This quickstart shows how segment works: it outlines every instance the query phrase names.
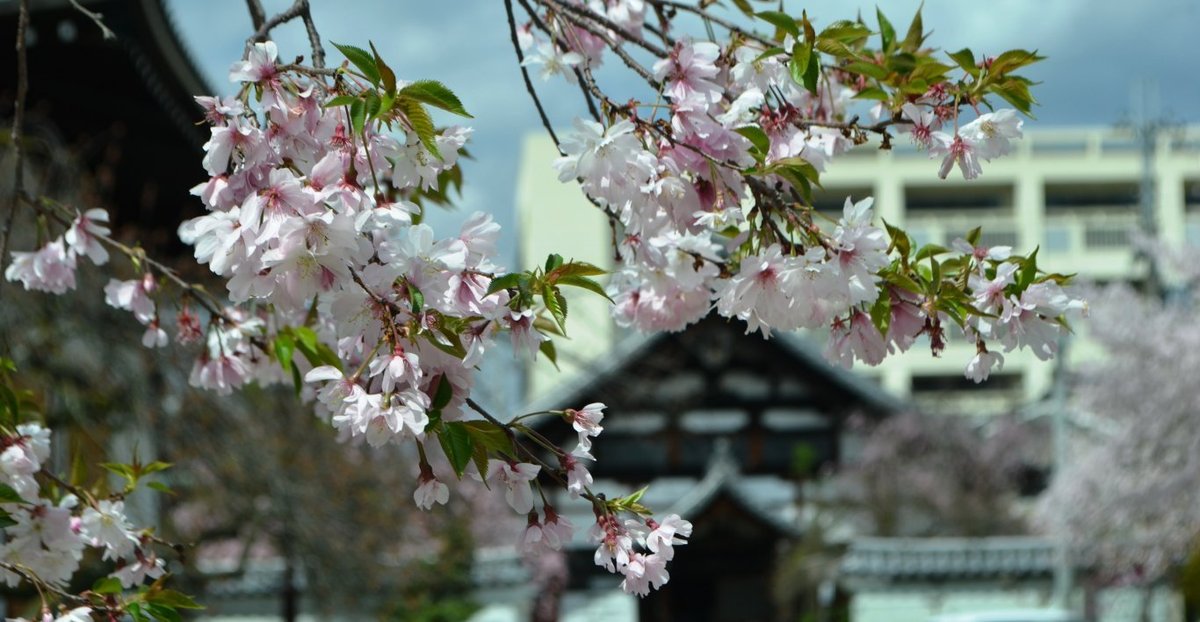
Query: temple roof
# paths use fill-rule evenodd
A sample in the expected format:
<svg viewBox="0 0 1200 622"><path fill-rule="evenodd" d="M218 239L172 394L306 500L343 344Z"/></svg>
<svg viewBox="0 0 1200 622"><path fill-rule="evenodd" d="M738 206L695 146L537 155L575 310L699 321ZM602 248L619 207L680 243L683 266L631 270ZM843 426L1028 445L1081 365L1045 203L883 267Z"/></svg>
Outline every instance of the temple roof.
<svg viewBox="0 0 1200 622"><path fill-rule="evenodd" d="M591 402L603 402L608 408L603 421L604 431L594 442L594 454L600 459L592 472L598 477L638 483L673 476L696 478L709 476L709 459L722 441L743 474L785 477L796 475L799 462L808 473L842 463L842 430L849 415L881 418L908 408L906 404L870 382L828 364L803 338L779 334L768 341L757 335L745 335L743 325L712 315L680 333L662 333L634 342L626 341L580 378L564 384L526 409L530 412L580 408ZM566 447L574 447L573 430L550 417L537 422L543 434Z"/></svg>
<svg viewBox="0 0 1200 622"><path fill-rule="evenodd" d="M106 41L97 26L65 0L44 0L32 3L27 50L29 83L26 134L29 138L31 163L42 182L40 191L67 203L106 207L121 231L136 225L140 241L152 250L181 250L174 231L182 219L202 213L202 205L188 190L207 177L201 165L202 148L209 131L198 124L204 115L192 96L212 93L176 33L163 0L82 0L88 10L103 14L103 21L117 36ZM15 52L11 43L0 48L0 114L10 117L15 90ZM0 0L0 33L15 32L17 2Z"/></svg>
<svg viewBox="0 0 1200 622"><path fill-rule="evenodd" d="M1048 577L1053 573L1056 551L1053 542L1045 538L1018 536L998 536L982 538L858 538L852 541L841 565L840 574L843 580L851 582L900 582L946 580L966 581L1001 578Z"/></svg>
<svg viewBox="0 0 1200 622"><path fill-rule="evenodd" d="M664 349L680 343L715 346L718 351L698 357L704 367L715 367L738 361L719 350L736 347L751 348L758 354L767 355L763 360L797 366L789 370L789 375L805 375L814 384L823 385L882 415L913 409L912 405L898 398L861 376L831 365L808 339L795 334L777 332L768 340L756 334L746 336L743 323L712 315L678 333L661 332L645 337L634 334L618 343L609 353L593 363L580 379L563 383L529 405L523 412L581 406L581 401L600 393L616 380L620 380L639 370ZM718 334L721 338L717 340L710 339Z"/></svg>

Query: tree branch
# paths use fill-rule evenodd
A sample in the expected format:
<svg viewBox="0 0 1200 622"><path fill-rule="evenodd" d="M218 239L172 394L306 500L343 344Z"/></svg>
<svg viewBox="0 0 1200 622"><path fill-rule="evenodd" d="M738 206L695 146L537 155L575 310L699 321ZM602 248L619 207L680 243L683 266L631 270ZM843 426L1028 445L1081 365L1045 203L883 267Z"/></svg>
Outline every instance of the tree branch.
<svg viewBox="0 0 1200 622"><path fill-rule="evenodd" d="M524 63L524 56L519 44L515 19L511 0L505 0L505 6L512 44L515 51L526 88L534 103L542 123L555 145L560 155L565 155L560 146L557 136L554 131L538 95L531 80L527 69Z"/></svg>
<svg viewBox="0 0 1200 622"><path fill-rule="evenodd" d="M266 41L271 30L276 27L297 18L301 19L304 23L312 50L312 59L314 67L318 69L324 69L325 54L318 34L311 16L308 0L295 0L294 4L286 10L262 22L251 37L247 39L244 54L247 56L255 43ZM253 21L257 19L256 8L261 11L261 5L255 7L259 0L247 0Z"/></svg>
<svg viewBox="0 0 1200 622"><path fill-rule="evenodd" d="M8 258L8 249L21 198L24 193L23 183L24 171L23 129L25 109L28 90L26 30L29 22L29 0L20 0L19 5L18 24L15 44L17 55L17 91L14 103L14 113L11 134L11 140L15 158L13 189L9 211L6 217L5 226L0 243L0 273L4 273L4 268ZM0 286L0 294L4 290Z"/></svg>
<svg viewBox="0 0 1200 622"><path fill-rule="evenodd" d="M93 22L101 31L103 39L107 40L112 39L116 39L115 33L107 27L103 20L103 15L98 12L90 11L80 4L78 0L70 0L71 5L79 12L93 21Z"/></svg>
<svg viewBox="0 0 1200 622"><path fill-rule="evenodd" d="M757 42L768 48L777 46L778 44L755 33L743 29L732 22L713 15L701 8L673 0L646 0L649 4L659 7L665 7L682 10L696 15L720 26L731 32L736 33L746 38Z"/></svg>
<svg viewBox="0 0 1200 622"><path fill-rule="evenodd" d="M252 22L252 28L256 31L262 28L266 20L265 10L260 0L246 0L247 6Z"/></svg>

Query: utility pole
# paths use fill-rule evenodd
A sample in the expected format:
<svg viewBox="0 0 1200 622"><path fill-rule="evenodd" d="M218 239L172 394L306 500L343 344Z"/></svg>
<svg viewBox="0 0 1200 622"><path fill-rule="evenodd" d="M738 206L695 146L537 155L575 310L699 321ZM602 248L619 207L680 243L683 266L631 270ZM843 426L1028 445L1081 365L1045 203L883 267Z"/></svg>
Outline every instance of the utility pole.
<svg viewBox="0 0 1200 622"><path fill-rule="evenodd" d="M1139 223L1142 234L1150 241L1158 240L1156 158L1159 135L1170 126L1159 115L1159 107L1157 83L1147 78L1136 84L1131 94L1131 102L1134 116L1130 123L1130 128L1139 146L1141 155L1141 178L1139 188ZM1145 285L1145 295L1156 298L1162 298L1163 286L1156 259L1147 248L1139 248L1136 255L1147 263L1147 277Z"/></svg>
<svg viewBox="0 0 1200 622"><path fill-rule="evenodd" d="M1060 334L1055 361L1054 379L1050 402L1052 421L1053 453L1053 462L1054 476L1058 477L1063 473L1067 462L1067 360L1070 334L1064 331ZM1069 610L1074 580L1074 569L1069 540L1066 534L1061 534L1056 538L1053 583L1053 601L1062 609Z"/></svg>

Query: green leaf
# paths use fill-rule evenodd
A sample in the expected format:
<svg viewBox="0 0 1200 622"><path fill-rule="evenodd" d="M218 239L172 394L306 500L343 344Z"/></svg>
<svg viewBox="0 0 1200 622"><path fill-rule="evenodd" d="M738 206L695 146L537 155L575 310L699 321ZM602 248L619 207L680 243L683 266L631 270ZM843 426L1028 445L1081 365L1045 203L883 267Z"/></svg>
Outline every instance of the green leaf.
<svg viewBox="0 0 1200 622"><path fill-rule="evenodd" d="M756 13L755 16L768 22L775 26L778 30L791 35L795 39L800 39L800 32L795 19L785 13L776 11L765 11Z"/></svg>
<svg viewBox="0 0 1200 622"><path fill-rule="evenodd" d="M814 61L812 45L798 42L793 46L791 58L788 65L790 75L797 84L805 85L805 78L810 64ZM819 64L819 58L815 60Z"/></svg>
<svg viewBox="0 0 1200 622"><path fill-rule="evenodd" d="M366 118L366 105L364 99L357 99L350 105L350 117L352 130L355 135L361 134L365 126Z"/></svg>
<svg viewBox="0 0 1200 622"><path fill-rule="evenodd" d="M901 255L903 257L907 258L911 250L911 243L910 239L905 231L888 223L883 219L883 224L891 239L891 243Z"/></svg>
<svg viewBox="0 0 1200 622"><path fill-rule="evenodd" d="M378 95L373 91L368 91L365 95L364 99L365 105L365 115L367 120L372 120L376 119L382 107L382 103Z"/></svg>
<svg viewBox="0 0 1200 622"><path fill-rule="evenodd" d="M26 503L26 501L10 486L6 484L0 484L0 503Z"/></svg>
<svg viewBox="0 0 1200 622"><path fill-rule="evenodd" d="M565 335L556 323L555 321L547 319L544 317L536 317L533 322L534 329L544 334L548 334L565 337Z"/></svg>
<svg viewBox="0 0 1200 622"><path fill-rule="evenodd" d="M375 86L379 86L381 78L375 63L373 55L365 50L354 46L332 43L359 71L364 76Z"/></svg>
<svg viewBox="0 0 1200 622"><path fill-rule="evenodd" d="M113 594L120 594L123 590L121 583L116 577L106 577L99 578L92 586L91 591L97 594L102 594L106 595Z"/></svg>
<svg viewBox="0 0 1200 622"><path fill-rule="evenodd" d="M556 348L551 340L544 340L539 345L539 351L546 356L549 361L558 369Z"/></svg>
<svg viewBox="0 0 1200 622"><path fill-rule="evenodd" d="M885 79L890 71L885 67L874 63L862 61L857 61L848 64L842 67L843 70L877 79Z"/></svg>
<svg viewBox="0 0 1200 622"><path fill-rule="evenodd" d="M1039 246L1027 257L1021 261L1021 267L1018 274L1017 283L1018 292L1022 292L1030 286L1036 279L1038 270L1037 263L1037 255L1040 248Z"/></svg>
<svg viewBox="0 0 1200 622"><path fill-rule="evenodd" d="M815 95L817 94L817 89L820 72L819 57L810 61L806 70L803 76L803 84L806 90ZM811 43L808 48L810 56L814 55Z"/></svg>
<svg viewBox="0 0 1200 622"><path fill-rule="evenodd" d="M950 249L936 244L924 244L917 252L914 261L920 261L927 258L933 257L950 252Z"/></svg>
<svg viewBox="0 0 1200 622"><path fill-rule="evenodd" d="M868 87L861 90L853 96L855 97L853 98L883 101L888 101L892 98L889 94L881 89L874 87Z"/></svg>
<svg viewBox="0 0 1200 622"><path fill-rule="evenodd" d="M966 242L973 247L977 247L979 245L979 241L982 231L982 226L978 226L968 231L965 237Z"/></svg>
<svg viewBox="0 0 1200 622"><path fill-rule="evenodd" d="M440 82L432 80L419 80L401 89L400 94L415 100L464 117L473 118L465 109L456 95L448 88Z"/></svg>
<svg viewBox="0 0 1200 622"><path fill-rule="evenodd" d="M1001 84L992 85L989 90L1003 98L1015 108L1028 116L1032 116L1031 111L1033 105L1037 103L1031 94L1026 83L1014 77L1005 81Z"/></svg>
<svg viewBox="0 0 1200 622"><path fill-rule="evenodd" d="M486 296L501 290L514 289L518 287L522 273L512 273L501 276L492 279L487 290Z"/></svg>
<svg viewBox="0 0 1200 622"><path fill-rule="evenodd" d="M555 270L547 276L549 280L557 279L569 276L597 276L607 274L605 270L587 262L572 260Z"/></svg>
<svg viewBox="0 0 1200 622"><path fill-rule="evenodd" d="M146 484L149 488L165 494L174 495L176 494L175 491L166 484L161 482L154 481Z"/></svg>
<svg viewBox="0 0 1200 622"><path fill-rule="evenodd" d="M457 476L461 478L467 466L472 459L473 441L463 422L444 422L442 431L438 436L441 446Z"/></svg>
<svg viewBox="0 0 1200 622"><path fill-rule="evenodd" d="M820 38L816 41L815 48L827 54L840 58L857 59L859 56L844 43L836 39L826 38Z"/></svg>
<svg viewBox="0 0 1200 622"><path fill-rule="evenodd" d="M467 421L462 423L476 445L487 450L513 455L513 447L510 437L505 431L489 421ZM486 471L486 466L481 472Z"/></svg>
<svg viewBox="0 0 1200 622"><path fill-rule="evenodd" d="M0 510L0 529L5 528L19 524L7 511Z"/></svg>
<svg viewBox="0 0 1200 622"><path fill-rule="evenodd" d="M905 51L891 56L886 59L886 65L888 70L900 74L911 74L918 67L919 61L918 57Z"/></svg>
<svg viewBox="0 0 1200 622"><path fill-rule="evenodd" d="M891 53L896 36L894 27L887 19L881 10L877 6L877 18L880 30L880 36L882 44L882 50L886 53Z"/></svg>
<svg viewBox="0 0 1200 622"><path fill-rule="evenodd" d="M879 331L881 335L886 335L891 321L891 296L889 288L882 288L880 294L870 310L872 322Z"/></svg>
<svg viewBox="0 0 1200 622"><path fill-rule="evenodd" d="M751 153L758 162L762 162L769 151L770 147L769 137L758 126L745 126L734 130L739 134L750 140L753 146Z"/></svg>
<svg viewBox="0 0 1200 622"><path fill-rule="evenodd" d="M487 468L489 457L487 448L475 441L472 446L471 460L475 465L481 476L485 476L487 472ZM485 488L490 490L490 487L486 481L483 482Z"/></svg>
<svg viewBox="0 0 1200 622"><path fill-rule="evenodd" d="M314 366L329 365L343 371L341 359L326 345L320 342L315 332L310 327L292 327L292 332L296 339L296 346L309 363Z"/></svg>
<svg viewBox="0 0 1200 622"><path fill-rule="evenodd" d="M411 310L414 315L418 315L422 312L424 301L423 293L410 282L407 283L408 296L411 303Z"/></svg>
<svg viewBox="0 0 1200 622"><path fill-rule="evenodd" d="M925 37L923 29L922 13L923 3L918 8L907 32L905 39L901 44L901 48L907 52L916 52L923 44Z"/></svg>
<svg viewBox="0 0 1200 622"><path fill-rule="evenodd" d="M141 467L139 472L143 475L147 475L164 471L174 466L170 463L161 461L154 461Z"/></svg>
<svg viewBox="0 0 1200 622"><path fill-rule="evenodd" d="M440 410L446 407L453 397L453 387L451 382L447 380L444 374L438 378L438 384L431 403L431 408Z"/></svg>
<svg viewBox="0 0 1200 622"><path fill-rule="evenodd" d="M281 333L274 339L274 352L277 360L284 371L290 373L293 365L292 359L295 349L295 341L290 333Z"/></svg>
<svg viewBox="0 0 1200 622"><path fill-rule="evenodd" d="M640 502L644 495L648 490L648 485L647 485L625 497L618 499L618 502L624 505L632 505Z"/></svg>
<svg viewBox="0 0 1200 622"><path fill-rule="evenodd" d="M834 22L820 32L818 36L818 40L827 40L836 41L843 44L847 44L856 42L869 36L870 31L865 25L847 20L841 20Z"/></svg>
<svg viewBox="0 0 1200 622"><path fill-rule="evenodd" d="M769 57L785 54L786 50L780 47L770 47L755 58L754 63L757 63Z"/></svg>
<svg viewBox="0 0 1200 622"><path fill-rule="evenodd" d="M197 610L204 609L204 607L195 602L191 597L177 591L168 589L148 590L145 597L146 602L182 609L192 609Z"/></svg>
<svg viewBox="0 0 1200 622"><path fill-rule="evenodd" d="M547 258L544 267L544 272L548 274L563 265L563 260L562 256L556 253L552 253Z"/></svg>
<svg viewBox="0 0 1200 622"><path fill-rule="evenodd" d="M339 95L325 102L325 107L329 108L349 105L361 98L351 95Z"/></svg>
<svg viewBox="0 0 1200 622"><path fill-rule="evenodd" d="M136 478L136 476L131 465L120 463L103 463L99 466L127 480L132 480Z"/></svg>
<svg viewBox="0 0 1200 622"><path fill-rule="evenodd" d="M980 71L972 51L968 47L953 53L947 53L958 65L961 68L973 77L978 77Z"/></svg>
<svg viewBox="0 0 1200 622"><path fill-rule="evenodd" d="M1017 49L1005 51L993 60L989 69L990 72L995 75L1002 75L1031 64L1045 59L1045 57L1038 55L1036 51L1031 52L1026 50Z"/></svg>
<svg viewBox="0 0 1200 622"><path fill-rule="evenodd" d="M443 160L435 140L436 134L433 122L428 112L418 100L402 94L396 101L397 105L408 119L412 129L426 149L438 159Z"/></svg>
<svg viewBox="0 0 1200 622"><path fill-rule="evenodd" d="M182 622L183 618L175 609L164 605L153 603L146 603L145 608L151 619L161 622Z"/></svg>
<svg viewBox="0 0 1200 622"><path fill-rule="evenodd" d="M385 89L388 94L395 94L397 85L395 73L382 59L374 46L373 42L369 42L375 66Z"/></svg>
<svg viewBox="0 0 1200 622"><path fill-rule="evenodd" d="M582 288L597 294L612 302L611 299L600 284L589 278L581 276L569 275L557 279L556 284Z"/></svg>
<svg viewBox="0 0 1200 622"><path fill-rule="evenodd" d="M547 283L543 289L542 294L542 299L547 309L555 320L562 331L565 335L566 309L565 300L556 287Z"/></svg>
<svg viewBox="0 0 1200 622"><path fill-rule="evenodd" d="M3 422L11 427L15 427L19 422L20 405L16 395L11 388L4 384L0 384L0 406L3 406L4 418Z"/></svg>

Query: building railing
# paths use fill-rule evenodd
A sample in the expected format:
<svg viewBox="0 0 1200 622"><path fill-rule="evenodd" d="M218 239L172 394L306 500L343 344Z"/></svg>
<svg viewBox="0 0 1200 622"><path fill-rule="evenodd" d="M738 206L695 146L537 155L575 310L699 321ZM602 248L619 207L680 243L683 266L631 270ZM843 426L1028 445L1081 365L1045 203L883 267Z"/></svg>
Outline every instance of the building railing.
<svg viewBox="0 0 1200 622"><path fill-rule="evenodd" d="M1139 216L1133 206L1125 208L1086 210L1073 210L1069 212L1050 213L1045 216L1042 247L1046 253L1069 254L1092 252L1120 251L1130 248L1133 232L1137 229Z"/></svg>
<svg viewBox="0 0 1200 622"><path fill-rule="evenodd" d="M984 214L973 212L953 212L935 215L927 212L919 213L910 213L905 219L905 228L916 245L933 244L948 246L957 238L964 238L971 229L977 226L982 226L981 244L987 246L1007 245L1016 247L1020 243L1016 220L1011 215L1011 209L1005 209L1000 213Z"/></svg>

